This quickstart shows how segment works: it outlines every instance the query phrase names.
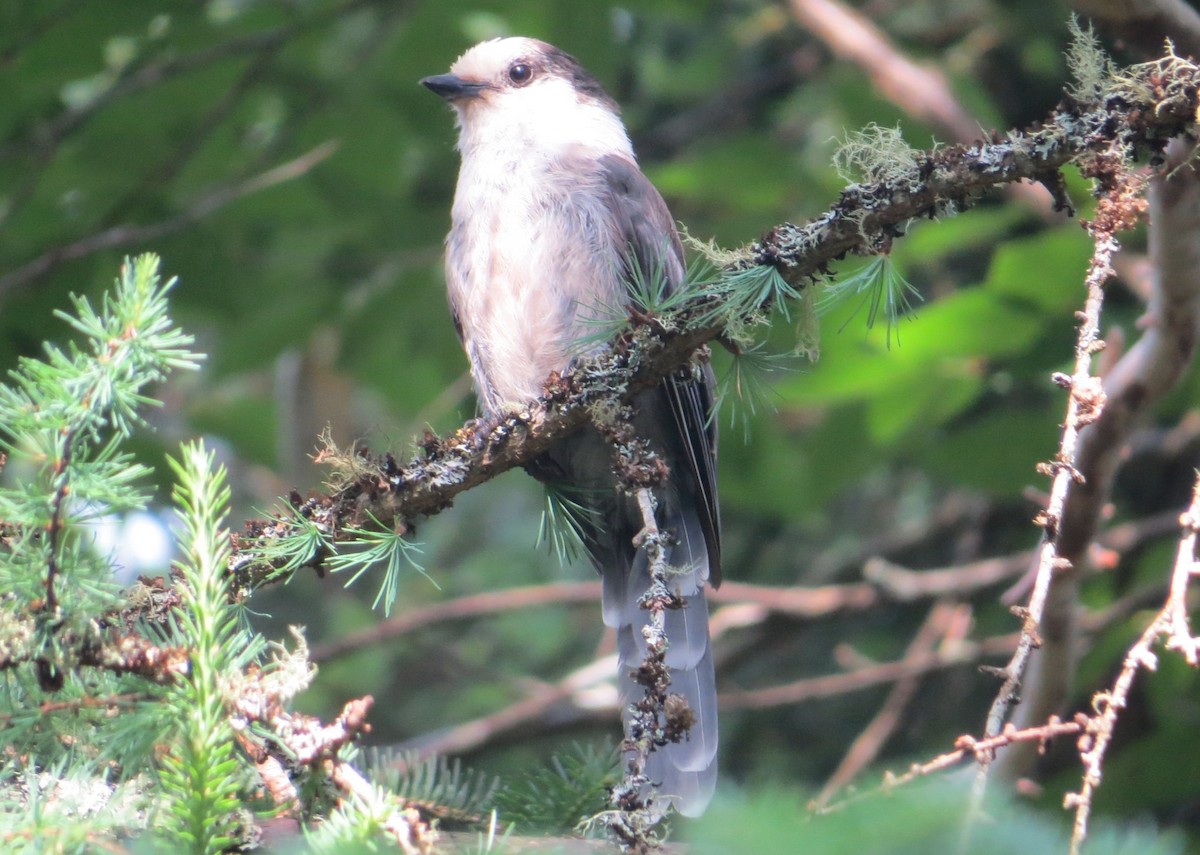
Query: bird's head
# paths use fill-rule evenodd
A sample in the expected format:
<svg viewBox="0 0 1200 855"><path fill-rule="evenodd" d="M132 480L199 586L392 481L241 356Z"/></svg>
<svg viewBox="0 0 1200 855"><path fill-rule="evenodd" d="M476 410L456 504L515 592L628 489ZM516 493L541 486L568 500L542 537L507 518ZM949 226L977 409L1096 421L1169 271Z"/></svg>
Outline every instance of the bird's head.
<svg viewBox="0 0 1200 855"><path fill-rule="evenodd" d="M602 152L629 153L629 143L616 105L600 84L574 57L540 40L520 36L488 40L469 49L453 63L450 73L424 78L421 83L451 104L457 115L460 132L459 148L465 153L479 144L491 147L508 143L544 150L581 145Z"/></svg>

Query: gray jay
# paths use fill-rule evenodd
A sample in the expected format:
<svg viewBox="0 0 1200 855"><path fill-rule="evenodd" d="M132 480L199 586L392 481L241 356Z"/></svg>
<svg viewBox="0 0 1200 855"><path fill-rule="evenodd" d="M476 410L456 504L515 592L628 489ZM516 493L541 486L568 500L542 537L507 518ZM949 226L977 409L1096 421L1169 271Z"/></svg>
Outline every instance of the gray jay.
<svg viewBox="0 0 1200 855"><path fill-rule="evenodd" d="M451 104L457 115L461 164L445 253L449 305L471 365L475 389L485 414L494 415L538 397L551 373L565 371L601 317L625 316L631 279L664 277L667 289L678 287L685 273L681 243L664 200L640 170L615 103L573 57L546 43L528 38L502 38L481 43L463 54L448 73L420 81ZM716 488L716 436L711 369L706 364L684 368L633 399L633 427L667 462L670 477L656 492L658 525L672 535L669 579L685 606L665 613L671 690L686 697L696 720L686 739L654 751L645 772L658 789L660 812L668 803L687 816L701 813L710 799L716 781L717 709L704 586L720 582L719 515ZM634 499L617 488L612 449L593 427L565 440L529 468L536 478L565 487L588 511L582 520L586 550L603 578L603 619L617 630L623 707L638 696L632 673L647 651L642 629L650 614L638 604L650 583L647 555L632 543L644 523Z"/></svg>

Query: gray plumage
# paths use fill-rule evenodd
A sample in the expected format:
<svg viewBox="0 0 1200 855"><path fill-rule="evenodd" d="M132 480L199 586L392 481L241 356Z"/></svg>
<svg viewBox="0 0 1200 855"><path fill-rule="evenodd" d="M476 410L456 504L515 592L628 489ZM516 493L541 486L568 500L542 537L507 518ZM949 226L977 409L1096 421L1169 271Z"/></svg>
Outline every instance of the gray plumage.
<svg viewBox="0 0 1200 855"><path fill-rule="evenodd" d="M538 397L549 374L566 369L601 317L623 316L635 265L643 277L665 276L668 288L678 287L684 276L683 252L672 218L660 194L640 171L615 104L573 57L533 39L510 38L481 43L460 57L450 73L421 81L456 107L462 160L446 251L448 296L483 411L491 415ZM683 369L633 400L633 427L668 463L671 477L657 493L659 526L675 536L668 556L672 583L686 606L665 613L673 691L686 697L697 721L686 741L656 750L647 771L665 801L687 816L702 812L715 786L717 741L716 694L703 586L720 582L719 515L716 490L716 439L711 370L707 366ZM647 556L631 542L644 525L634 500L616 490L612 448L591 427L561 443L529 468L537 478L567 488L572 499L590 509L583 530L588 551L603 579L603 619L617 630L622 708L642 693L629 675L647 652L641 631L650 614L637 603L650 584Z"/></svg>

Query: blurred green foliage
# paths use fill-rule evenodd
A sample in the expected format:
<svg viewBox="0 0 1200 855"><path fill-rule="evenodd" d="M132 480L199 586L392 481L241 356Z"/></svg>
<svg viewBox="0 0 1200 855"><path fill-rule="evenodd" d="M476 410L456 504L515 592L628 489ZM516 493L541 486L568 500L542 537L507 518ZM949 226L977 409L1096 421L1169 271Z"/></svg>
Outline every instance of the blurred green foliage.
<svg viewBox="0 0 1200 855"><path fill-rule="evenodd" d="M178 440L205 433L228 461L238 513L256 515L294 485L306 490L322 477L308 458L327 422L337 440L405 451L425 427L446 432L474 411L441 280L441 249L457 167L451 114L415 81L443 70L475 40L506 33L534 34L576 54L617 97L646 170L691 234L732 247L785 220L802 221L829 206L842 185L830 163L837 136L867 124L900 125L909 144L925 149L940 135L880 96L860 70L836 59L772 0L597 2L389 0L128 0L118 3L0 1L0 366L37 352L70 293L99 294L124 254L153 248L181 278L172 313L210 356L202 375L173 380L138 452L155 469ZM1046 218L1024 203L998 195L954 220L914 223L892 260L924 297L889 349L883 328L867 331L846 305L823 319L820 361L792 361L753 409L748 441L726 429L720 462L727 579L777 585L858 581L862 560L879 550L914 567L934 567L1031 547L1036 541L1026 487L1046 487L1034 464L1052 456L1065 401L1048 376L1069 362L1089 242L1074 219ZM557 605L503 617L441 624L325 664L306 705L326 716L351 695L375 694L375 739L409 741L528 696L531 682L556 680L591 657L602 634L597 606ZM884 0L859 5L913 58L939 65L981 128L1020 126L1045 116L1062 95L1067 7L1033 0ZM763 827L762 852L783 838L820 841L824 821L776 827L785 802L798 817L803 805L769 786L818 786L877 708L885 687L801 705L724 717L726 780L769 785L761 800L720 799L693 839L718 846L734 828ZM401 585L399 611L496 588L592 576L583 565L566 569L534 545L540 501L531 480L513 472L464 497L415 533L440 591L415 573ZM1170 664L1152 678L1101 789L1101 806L1111 814L1195 827L1200 782L1180 756L1200 700L1191 671ZM830 672L844 647L881 659L900 657L926 606L917 603L826 620L773 619L721 648L723 684L750 687ZM931 677L885 752L885 763L942 752L959 732L978 731L995 683L966 665ZM1154 445L1152 436L1194 410L1200 381L1193 375L1164 407L1113 497L1118 520L1183 506L1196 444ZM373 622L370 585L344 592L335 579L300 578L255 600L265 627L307 623L314 646ZM575 711L552 725L520 731L470 760L502 774L540 762L574 738L615 734L613 721ZM1085 587L1088 604L1099 608L1139 583L1162 580L1166 550L1151 550ZM1104 682L1136 628L1122 622L1098 639L1079 676L1078 703ZM1142 307L1136 291L1113 287L1106 317L1133 339ZM1079 773L1069 756L1049 765L1058 789L1046 797L1048 839L1062 834L1057 800ZM978 603L979 625L997 633L1017 627L990 589ZM984 503L967 525L941 524L937 513L969 501ZM776 323L769 343L784 354L796 344L794 324ZM1086 213L1087 184L1070 175L1071 198ZM931 808L913 834L947 820Z"/></svg>

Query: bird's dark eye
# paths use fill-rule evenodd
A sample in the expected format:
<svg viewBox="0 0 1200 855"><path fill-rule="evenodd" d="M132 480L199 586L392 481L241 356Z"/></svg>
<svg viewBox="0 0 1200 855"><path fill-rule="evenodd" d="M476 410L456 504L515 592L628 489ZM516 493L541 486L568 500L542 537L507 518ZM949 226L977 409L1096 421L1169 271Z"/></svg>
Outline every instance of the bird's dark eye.
<svg viewBox="0 0 1200 855"><path fill-rule="evenodd" d="M508 75L511 81L518 86L527 84L531 79L533 75L533 70L528 64L519 62L514 64L509 68Z"/></svg>

